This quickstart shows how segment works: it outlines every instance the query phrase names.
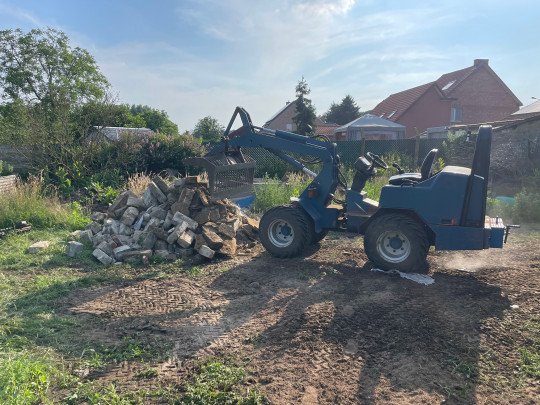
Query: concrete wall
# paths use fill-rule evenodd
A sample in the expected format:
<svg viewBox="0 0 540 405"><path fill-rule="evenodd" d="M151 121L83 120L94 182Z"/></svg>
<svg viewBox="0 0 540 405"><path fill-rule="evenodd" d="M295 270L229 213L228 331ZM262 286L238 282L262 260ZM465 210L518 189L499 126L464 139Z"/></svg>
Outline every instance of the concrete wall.
<svg viewBox="0 0 540 405"><path fill-rule="evenodd" d="M17 176L13 175L9 175L11 176L0 176L0 194L8 191L14 188L16 184L16 180Z"/></svg>
<svg viewBox="0 0 540 405"><path fill-rule="evenodd" d="M534 169L540 169L540 116L535 119L530 119L525 122L504 128L494 130L493 135L491 159L491 169L494 174L502 176L521 175L531 175ZM529 152L533 152L532 156Z"/></svg>

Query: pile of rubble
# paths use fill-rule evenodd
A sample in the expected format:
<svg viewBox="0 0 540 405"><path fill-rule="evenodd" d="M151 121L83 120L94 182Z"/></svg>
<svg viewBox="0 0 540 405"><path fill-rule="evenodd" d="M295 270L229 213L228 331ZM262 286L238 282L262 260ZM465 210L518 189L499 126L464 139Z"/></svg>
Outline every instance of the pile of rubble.
<svg viewBox="0 0 540 405"><path fill-rule="evenodd" d="M103 264L111 264L117 262L141 260L145 261L153 255L168 260L173 260L198 254L210 260L218 253L231 256L237 254L237 249L253 247L257 238L258 222L244 215L237 205L226 199L215 199L209 196L206 183L197 176L193 176L175 180L171 185L156 175L149 184L141 198L130 191L124 192L118 196L106 213L94 212L91 217L93 221L85 230L74 233L82 242L91 243L94 247L93 256Z"/></svg>

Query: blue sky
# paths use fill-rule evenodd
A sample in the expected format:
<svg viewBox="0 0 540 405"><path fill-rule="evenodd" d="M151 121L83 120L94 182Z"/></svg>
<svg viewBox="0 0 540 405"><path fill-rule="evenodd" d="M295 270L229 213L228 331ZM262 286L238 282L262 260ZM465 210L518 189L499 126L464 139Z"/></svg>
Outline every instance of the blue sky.
<svg viewBox="0 0 540 405"><path fill-rule="evenodd" d="M525 105L540 97L540 2L533 0L403 1L347 0L162 0L158 1L130 0L0 0L0 29L51 26L65 31L76 45L86 48L93 54L121 102L150 105L167 111L182 129L191 129L199 118L210 114L226 124L236 105L244 106L260 126L289 100L294 99L294 86L303 75L312 89L311 97L319 113L324 113L332 102L351 94L361 108L367 110L392 93L436 79L440 74L472 65L474 58L488 58L493 68Z"/></svg>

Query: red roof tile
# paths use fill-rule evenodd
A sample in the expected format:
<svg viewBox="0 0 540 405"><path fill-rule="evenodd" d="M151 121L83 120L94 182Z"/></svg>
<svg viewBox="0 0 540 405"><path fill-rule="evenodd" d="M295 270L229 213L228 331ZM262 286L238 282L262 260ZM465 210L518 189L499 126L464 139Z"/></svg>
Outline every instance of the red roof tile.
<svg viewBox="0 0 540 405"><path fill-rule="evenodd" d="M431 82L397 93L391 95L376 106L372 111L373 114L395 121L413 104L432 86L436 86L443 96L450 97L454 89L458 86L474 72L482 68L487 69L506 89L511 96L521 105L521 103L513 93L489 66L487 59L477 59L472 66L444 74L438 78L435 82Z"/></svg>
<svg viewBox="0 0 540 405"><path fill-rule="evenodd" d="M430 82L398 93L392 94L376 106L370 113L390 120L395 121L415 102L431 87L435 85L435 82Z"/></svg>
<svg viewBox="0 0 540 405"><path fill-rule="evenodd" d="M338 124L326 123L317 123L315 126L314 131L316 135L320 135L331 136L333 135L335 129L339 127L339 125Z"/></svg>
<svg viewBox="0 0 540 405"><path fill-rule="evenodd" d="M462 69L442 75L436 82L443 92L447 95L475 70L477 66L473 66L466 68Z"/></svg>

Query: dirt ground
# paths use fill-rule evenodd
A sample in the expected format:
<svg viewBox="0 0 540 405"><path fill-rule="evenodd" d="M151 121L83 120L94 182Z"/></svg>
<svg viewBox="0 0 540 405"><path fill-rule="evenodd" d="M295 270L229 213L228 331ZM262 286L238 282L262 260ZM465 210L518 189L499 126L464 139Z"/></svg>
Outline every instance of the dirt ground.
<svg viewBox="0 0 540 405"><path fill-rule="evenodd" d="M258 247L249 255L205 265L198 276L179 275L163 279L151 279L95 289L63 298L61 308L86 320L84 333L92 334L97 342L120 340L130 335L151 342L169 342L172 348L162 359L156 359L157 378L141 381L134 378L142 363L124 362L88 378L113 382L127 388L167 381L181 385L197 360L209 356L233 356L243 360L249 373L248 383L254 385L274 404L435 404L439 403L466 404L534 404L540 397L540 382L522 375L519 368L520 349L530 343L527 327L540 313L540 266L539 239L516 236L504 249L475 252L431 252L429 259L434 284L426 286L392 275L373 272L363 252L361 239L330 235L303 258L285 260L273 258Z"/></svg>

